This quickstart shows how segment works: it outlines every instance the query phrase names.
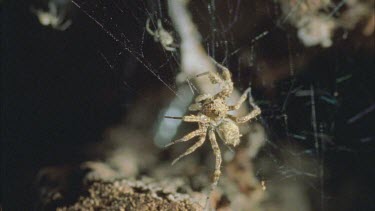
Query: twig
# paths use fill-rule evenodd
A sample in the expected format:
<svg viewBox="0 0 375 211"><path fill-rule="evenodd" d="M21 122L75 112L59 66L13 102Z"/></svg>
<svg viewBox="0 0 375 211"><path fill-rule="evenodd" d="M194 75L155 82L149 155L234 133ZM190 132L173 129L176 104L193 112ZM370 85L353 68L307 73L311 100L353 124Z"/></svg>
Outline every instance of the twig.
<svg viewBox="0 0 375 211"><path fill-rule="evenodd" d="M181 56L181 73L177 78L177 82L184 82L187 78L191 78L203 72L216 71L216 69L212 62L210 57L206 53L203 48L201 44L201 37L195 26L193 22L190 14L186 8L188 1L186 0L169 0L168 3L169 14L172 20L174 27L177 31L181 38L180 50ZM201 77L196 79L197 87L201 92L208 93L213 89L211 85L206 77Z"/></svg>

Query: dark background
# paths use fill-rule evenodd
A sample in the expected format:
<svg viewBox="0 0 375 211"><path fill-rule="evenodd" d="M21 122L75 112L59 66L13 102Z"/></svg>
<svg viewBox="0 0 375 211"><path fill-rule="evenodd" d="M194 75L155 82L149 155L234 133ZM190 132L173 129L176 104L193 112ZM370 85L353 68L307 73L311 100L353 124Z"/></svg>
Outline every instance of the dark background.
<svg viewBox="0 0 375 211"><path fill-rule="evenodd" d="M141 65L91 19L80 10L72 6L69 15L74 23L68 30L61 32L40 25L37 19L30 11L30 1L2 1L2 8L2 107L2 177L1 184L2 194L1 203L4 210L29 210L34 207L36 198L34 181L36 173L42 166L75 163L86 159L85 145L101 141L101 135L104 129L119 122L135 98L142 96L143 90L164 86ZM334 47L327 49L316 48L306 53L311 58L303 67L301 73L296 76L279 79L271 92L259 85L256 91L258 97L262 96L280 107L285 99L286 93L291 82L308 89L312 83L316 88L332 93L339 90L338 103L332 106L317 100L317 117L324 126L324 131L331 135L333 144L328 144L325 153L325 169L328 169L325 181L326 196L325 200L326 210L375 210L373 198L374 161L374 110L350 125L347 120L375 103L374 98L375 83L373 41L363 40L354 36L351 40L338 40ZM308 113L307 100L294 98L289 101L288 109L284 112L288 115L289 129L292 132L308 130L311 126ZM278 60L285 54L286 29L276 28L269 38L259 42L260 57ZM271 131L271 137L276 140L286 136L285 129L268 108L271 105L264 105L264 118ZM121 14L122 27L113 30L126 31L132 39L132 28L125 28L132 20L134 14ZM152 39L148 36L145 40L145 52L151 54L158 51ZM335 83L336 77L351 73L351 79L338 87ZM163 76L173 87L173 72L163 72ZM295 59L302 57L296 53L305 53L302 47L297 43ZM109 66L101 54L107 55L113 66ZM312 191L312 200L319 198L319 192ZM260 23L259 28L268 27L271 22ZM313 148L312 144L300 144L307 149ZM243 82L234 72L235 81ZM131 82L132 88L125 86L124 82ZM275 141L280 147L284 144ZM293 35L293 29L287 32Z"/></svg>
<svg viewBox="0 0 375 211"><path fill-rule="evenodd" d="M24 210L32 208L36 199L33 184L34 177L40 168L47 165L66 164L78 162L84 158L82 145L98 141L103 129L119 120L122 111L120 97L119 75L112 71L98 53L98 46L104 47L113 45L105 34L85 15L81 13L76 14L76 22L68 31L62 32L41 26L36 18L30 11L30 1L8 1L3 3L2 50L2 90L3 94L2 111L2 201L4 210Z"/></svg>

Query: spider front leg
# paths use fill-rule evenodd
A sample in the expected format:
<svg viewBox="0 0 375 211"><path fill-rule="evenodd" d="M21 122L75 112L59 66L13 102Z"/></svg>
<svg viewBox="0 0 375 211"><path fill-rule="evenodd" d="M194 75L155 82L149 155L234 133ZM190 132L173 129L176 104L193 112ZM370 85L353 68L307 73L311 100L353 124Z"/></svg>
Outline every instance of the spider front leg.
<svg viewBox="0 0 375 211"><path fill-rule="evenodd" d="M231 81L231 74L229 70L229 69L222 65L212 58L211 59L212 61L217 67L223 71L222 74L223 79L226 81Z"/></svg>
<svg viewBox="0 0 375 211"><path fill-rule="evenodd" d="M198 148L203 145L204 141L205 141L206 133L203 134L202 133L198 142L197 142L187 150L184 153L174 160L173 159L172 165L173 165L179 160L185 156L186 156L190 154L196 150Z"/></svg>
<svg viewBox="0 0 375 211"><path fill-rule="evenodd" d="M255 108L250 112L250 113L245 116L242 117L238 117L234 120L238 123L244 123L250 120L255 118L256 117L261 114L261 111L259 107L253 103L250 104Z"/></svg>
<svg viewBox="0 0 375 211"><path fill-rule="evenodd" d="M261 114L261 110L253 101L253 99L250 94L250 104L253 108L253 110L248 114L242 117L235 117L231 115L228 115L228 117L238 123L244 123L256 117ZM229 110L235 110L239 109L241 105L246 99L251 90L251 88L248 88L242 95L240 98L240 99L235 105L231 106L229 106Z"/></svg>
<svg viewBox="0 0 375 211"><path fill-rule="evenodd" d="M202 104L200 103L197 103L190 105L188 108L189 111L200 111L202 108Z"/></svg>
<svg viewBox="0 0 375 211"><path fill-rule="evenodd" d="M243 104L247 97L251 89L252 88L248 88L242 95L239 100L235 105L229 106L229 110L235 110L239 109L242 104Z"/></svg>
<svg viewBox="0 0 375 211"><path fill-rule="evenodd" d="M209 75L208 76L212 84L216 84L224 82L223 81L223 80L219 75L219 74L215 72L210 71L208 72L204 72L197 75L194 77L197 78L205 75Z"/></svg>
<svg viewBox="0 0 375 211"><path fill-rule="evenodd" d="M221 84L222 88L222 90L213 97L215 98L219 98L228 97L233 91L233 83L231 79L231 75L229 70L223 66L217 63L216 64L221 68L223 68L223 72L221 76L218 73L210 71L211 72L204 72L195 76L196 77L200 77L208 74L209 79L212 84Z"/></svg>
<svg viewBox="0 0 375 211"><path fill-rule="evenodd" d="M202 115L195 116L197 115L187 115L182 117L166 116L163 117L167 118L176 119L180 119L185 122L194 122L207 123L209 122L209 118L207 116L200 114Z"/></svg>
<svg viewBox="0 0 375 211"><path fill-rule="evenodd" d="M222 91L221 91L215 95L215 98L224 98L229 97L229 96L233 91L233 83L231 78L231 74L229 70L229 69L215 61L215 60L211 58L211 59L216 66L220 69L222 70L222 72L221 76L223 80L221 81L220 82L222 86Z"/></svg>
<svg viewBox="0 0 375 211"><path fill-rule="evenodd" d="M190 105L188 109L191 111L200 111L202 108L202 104L201 102L211 98L213 97L209 94L201 94L199 95L195 98L195 103Z"/></svg>

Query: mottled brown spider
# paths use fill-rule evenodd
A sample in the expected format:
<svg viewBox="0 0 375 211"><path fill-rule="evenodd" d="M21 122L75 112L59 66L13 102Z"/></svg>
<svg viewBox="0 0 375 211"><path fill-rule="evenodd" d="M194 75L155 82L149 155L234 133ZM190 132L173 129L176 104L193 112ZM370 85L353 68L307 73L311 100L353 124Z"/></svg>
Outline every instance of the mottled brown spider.
<svg viewBox="0 0 375 211"><path fill-rule="evenodd" d="M215 62L216 65L223 71L221 76L215 72L210 72L197 75L197 77L207 74L212 84L221 84L221 91L213 96L206 94L198 95L195 99L195 103L189 106L189 111L198 111L197 115L188 115L181 117L176 117L166 116L166 118L181 119L185 122L197 122L200 128L190 133L180 139L173 141L165 146L167 147L176 143L185 142L190 140L195 137L199 136L199 140L184 153L175 159L172 163L172 165L185 156L193 152L205 142L207 133L212 146L213 151L216 158L215 168L213 182L211 186L211 191L216 187L221 174L220 168L222 160L221 153L216 139L215 130L226 146L227 145L235 147L240 143L240 137L242 136L236 123L245 123L261 114L261 109L255 104L250 96L250 103L254 109L248 114L239 118L229 114L227 111L238 110L250 92L250 87L245 91L235 105L227 105L226 102L227 99L233 91L233 84L230 72L227 68Z"/></svg>

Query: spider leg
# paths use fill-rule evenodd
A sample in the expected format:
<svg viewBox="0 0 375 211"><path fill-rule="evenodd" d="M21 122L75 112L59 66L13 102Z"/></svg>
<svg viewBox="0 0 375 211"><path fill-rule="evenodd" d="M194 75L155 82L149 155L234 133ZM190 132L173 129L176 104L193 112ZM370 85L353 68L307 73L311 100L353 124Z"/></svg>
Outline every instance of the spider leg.
<svg viewBox="0 0 375 211"><path fill-rule="evenodd" d="M57 7L51 0L48 4L48 6L50 14L51 14L56 17L58 16Z"/></svg>
<svg viewBox="0 0 375 211"><path fill-rule="evenodd" d="M229 110L235 110L239 109L242 104L246 99L248 95L249 91L250 93L251 88L248 88L242 95L239 100L235 105L229 106Z"/></svg>
<svg viewBox="0 0 375 211"><path fill-rule="evenodd" d="M209 198L212 192L216 187L218 183L221 173L221 169L220 171L222 160L221 153L220 149L216 140L216 137L214 133L214 130L211 129L209 132L209 139L211 143L212 148L215 156L215 166L213 182L211 185L210 191L207 197L206 205L206 207L209 200Z"/></svg>
<svg viewBox="0 0 375 211"><path fill-rule="evenodd" d="M218 93L216 94L214 98L224 98L229 97L229 96L233 91L233 83L231 79L231 74L229 70L229 69L215 61L212 57L211 59L216 66L220 69L222 70L222 72L221 77L224 79L219 82L222 84L222 90Z"/></svg>
<svg viewBox="0 0 375 211"><path fill-rule="evenodd" d="M220 64L212 58L211 57L212 62L220 69L223 71L222 74L223 79L226 81L231 81L231 74L229 70L229 69L224 66Z"/></svg>
<svg viewBox="0 0 375 211"><path fill-rule="evenodd" d="M205 72L198 74L194 77L192 78L197 78L205 75L209 75L208 76L212 84L217 84L223 82L223 80L219 75L219 74L215 72L209 71L210 72Z"/></svg>
<svg viewBox="0 0 375 211"><path fill-rule="evenodd" d="M65 21L65 22L61 24L62 23L57 24L59 25L57 29L62 30L60 31L65 31L72 23L72 21L70 20L69 20Z"/></svg>
<svg viewBox="0 0 375 211"><path fill-rule="evenodd" d="M238 123L244 123L250 120L255 118L256 117L261 114L261 111L259 107L253 103L250 104L255 108L250 112L250 113L242 117L237 117L235 121Z"/></svg>
<svg viewBox="0 0 375 211"><path fill-rule="evenodd" d="M168 51L176 51L176 48L167 46L168 45L163 45L164 49Z"/></svg>
<svg viewBox="0 0 375 211"><path fill-rule="evenodd" d="M164 30L162 23L160 19L157 20L157 25L159 30Z"/></svg>
<svg viewBox="0 0 375 211"><path fill-rule="evenodd" d="M227 114L227 118L228 118L234 121L235 122L236 122L238 117L235 116L230 114Z"/></svg>
<svg viewBox="0 0 375 211"><path fill-rule="evenodd" d="M201 103L196 103L191 105L190 105L188 109L191 111L200 111L202 107Z"/></svg>
<svg viewBox="0 0 375 211"><path fill-rule="evenodd" d="M209 98L211 98L211 95L209 94L202 94L198 95L195 99L195 103L189 106L189 110L192 111L200 111L202 109L202 105L203 104L199 103Z"/></svg>
<svg viewBox="0 0 375 211"><path fill-rule="evenodd" d="M210 94L202 94L198 95L195 99L196 104L197 103L205 100L212 97L211 96Z"/></svg>
<svg viewBox="0 0 375 211"><path fill-rule="evenodd" d="M146 29L149 34L153 36L155 36L155 33L151 30L150 25L150 19L148 18L146 22Z"/></svg>
<svg viewBox="0 0 375 211"><path fill-rule="evenodd" d="M204 128L200 128L196 130L192 132L191 132L183 137L179 139L173 141L166 145L165 147L168 147L172 145L177 143L184 142L188 141L195 137L199 135L201 135L206 132Z"/></svg>
<svg viewBox="0 0 375 211"><path fill-rule="evenodd" d="M213 97L215 98L219 98L228 97L233 91L233 83L231 80L231 75L229 70L223 66L215 62L215 64L220 66L219 67L219 68L223 69L222 78L218 73L214 72L210 71L211 72L204 72L197 75L194 77L200 77L208 74L208 76L212 84L221 84L222 86L222 90Z"/></svg>
<svg viewBox="0 0 375 211"><path fill-rule="evenodd" d="M207 116L203 115L195 116L197 115L188 115L181 117L165 116L163 117L167 118L176 119L180 119L185 122L196 122L207 123L209 122L209 118Z"/></svg>
<svg viewBox="0 0 375 211"><path fill-rule="evenodd" d="M201 134L199 141L197 142L182 154L177 158L174 161L173 159L172 165L173 165L179 160L185 156L189 155L190 154L196 150L198 148L204 143L206 134L204 133L205 134Z"/></svg>

